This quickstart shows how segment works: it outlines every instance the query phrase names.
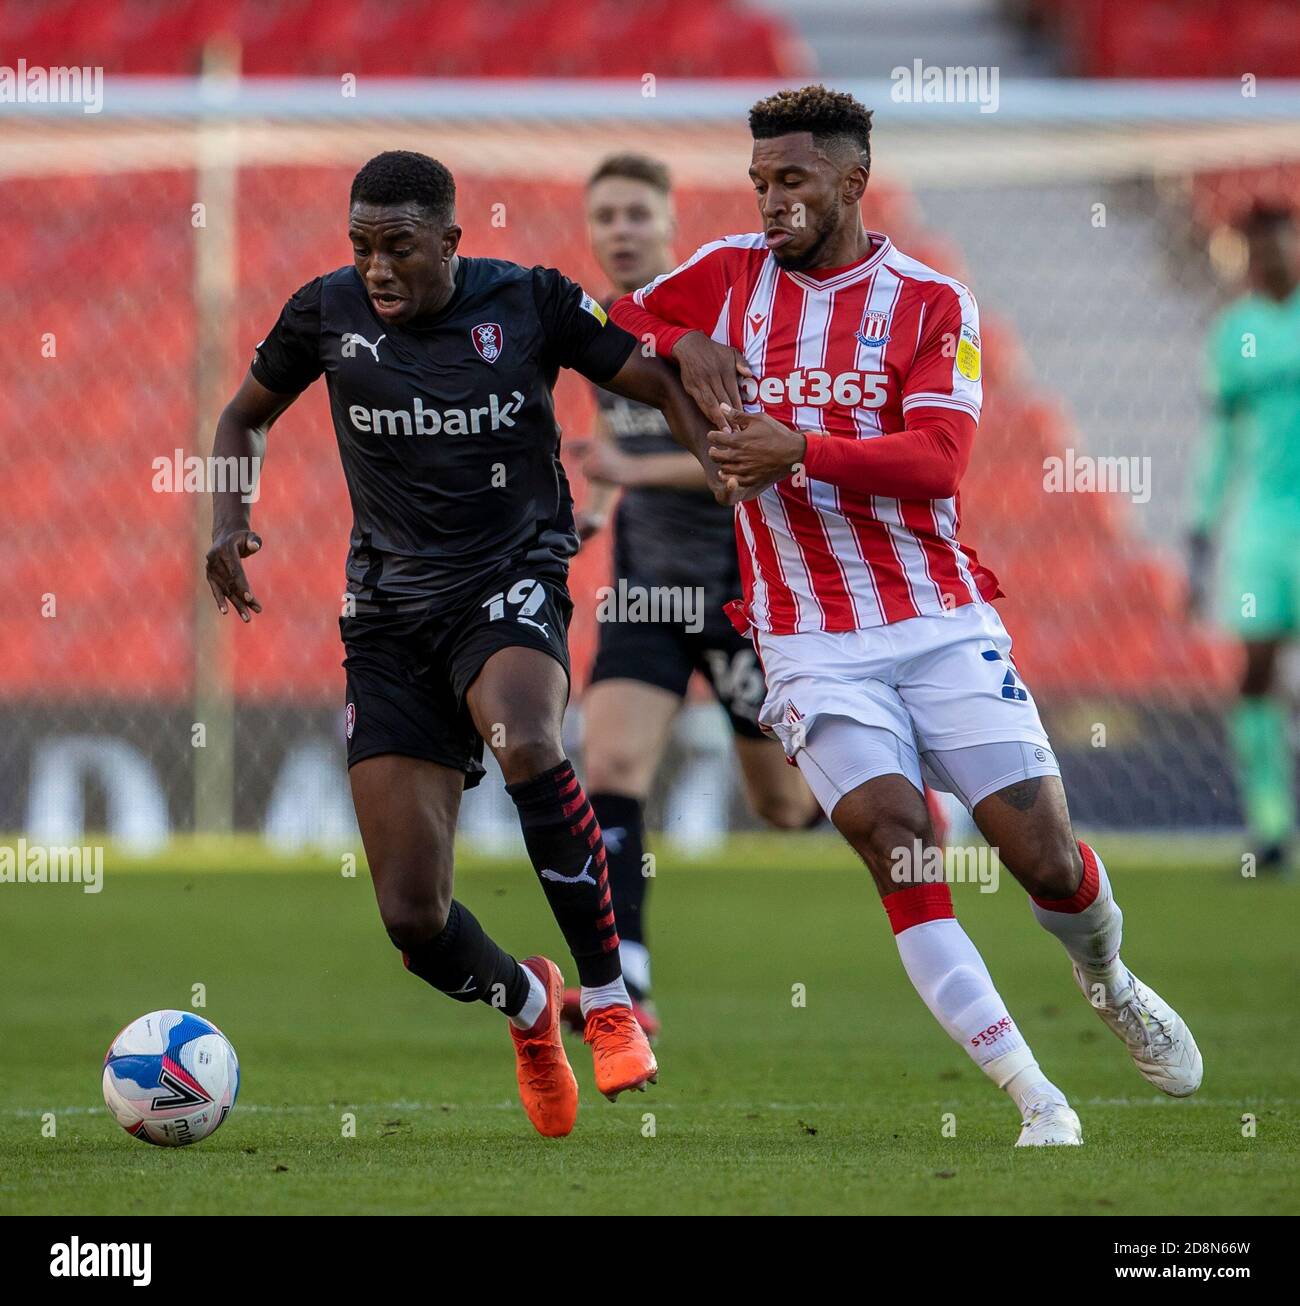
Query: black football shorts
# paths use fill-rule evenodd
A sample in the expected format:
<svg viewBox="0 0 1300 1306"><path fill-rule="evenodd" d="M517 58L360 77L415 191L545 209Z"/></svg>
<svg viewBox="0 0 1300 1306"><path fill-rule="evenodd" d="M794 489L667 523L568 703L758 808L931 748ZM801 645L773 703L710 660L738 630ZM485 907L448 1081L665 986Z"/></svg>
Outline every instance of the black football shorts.
<svg viewBox="0 0 1300 1306"><path fill-rule="evenodd" d="M475 728L465 702L465 694L486 661L503 647L531 647L551 655L569 674L568 628L573 606L562 579L522 570L507 571L482 587L469 602L435 616L426 611L356 615L339 619L345 649L346 693L345 720L348 766L377 755L398 754L427 760L465 772L467 789L483 777L483 741Z"/></svg>
<svg viewBox="0 0 1300 1306"><path fill-rule="evenodd" d="M726 621L708 622L702 630L694 632L681 623L658 622L598 621L598 645L589 683L595 684L603 680L627 679L658 687L684 698L692 673L698 670L706 677L736 736L755 739L766 738L757 721L765 695L764 674L752 641L741 636Z"/></svg>

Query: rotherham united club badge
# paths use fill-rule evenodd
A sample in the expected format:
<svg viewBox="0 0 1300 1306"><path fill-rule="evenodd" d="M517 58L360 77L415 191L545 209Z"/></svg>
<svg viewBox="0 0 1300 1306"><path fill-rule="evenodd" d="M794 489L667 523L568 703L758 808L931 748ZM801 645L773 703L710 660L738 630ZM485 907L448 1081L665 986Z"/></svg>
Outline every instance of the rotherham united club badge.
<svg viewBox="0 0 1300 1306"><path fill-rule="evenodd" d="M480 355L487 363L494 363L501 354L503 346L503 334L500 325L493 323L483 323L474 327L471 333L473 344Z"/></svg>
<svg viewBox="0 0 1300 1306"><path fill-rule="evenodd" d="M355 703L349 702L346 707L345 714L345 723L346 737L350 740L353 736L355 726L356 714Z"/></svg>

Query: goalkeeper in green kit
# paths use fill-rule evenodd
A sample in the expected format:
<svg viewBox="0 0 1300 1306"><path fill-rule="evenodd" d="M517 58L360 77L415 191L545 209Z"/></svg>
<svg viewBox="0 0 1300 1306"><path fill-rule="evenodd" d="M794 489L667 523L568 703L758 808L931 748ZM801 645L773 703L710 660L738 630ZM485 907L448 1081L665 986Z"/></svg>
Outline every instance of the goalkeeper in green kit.
<svg viewBox="0 0 1300 1306"><path fill-rule="evenodd" d="M1277 682L1279 651L1300 632L1300 233L1293 210L1256 203L1240 225L1248 250L1249 291L1222 310L1211 332L1209 387L1215 418L1198 467L1190 572L1193 610L1204 612L1213 541L1218 534L1224 551L1220 617L1243 641L1246 665L1230 723L1238 781L1259 870L1287 870L1295 819L1294 778L1287 707Z"/></svg>

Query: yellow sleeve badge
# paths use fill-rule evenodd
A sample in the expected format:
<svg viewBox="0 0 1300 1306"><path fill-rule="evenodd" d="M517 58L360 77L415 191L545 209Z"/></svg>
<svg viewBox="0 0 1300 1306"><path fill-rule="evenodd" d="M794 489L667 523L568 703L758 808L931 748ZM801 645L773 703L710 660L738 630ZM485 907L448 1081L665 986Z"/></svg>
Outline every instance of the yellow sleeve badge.
<svg viewBox="0 0 1300 1306"><path fill-rule="evenodd" d="M972 382L979 381L981 373L981 356L979 335L968 325L962 325L956 355L956 368L963 377Z"/></svg>

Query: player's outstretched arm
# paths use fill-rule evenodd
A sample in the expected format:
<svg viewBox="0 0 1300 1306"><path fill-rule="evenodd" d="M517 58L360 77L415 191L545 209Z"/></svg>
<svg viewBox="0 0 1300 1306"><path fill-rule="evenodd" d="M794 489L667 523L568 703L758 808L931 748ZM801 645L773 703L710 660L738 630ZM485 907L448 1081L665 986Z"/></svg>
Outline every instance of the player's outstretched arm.
<svg viewBox="0 0 1300 1306"><path fill-rule="evenodd" d="M633 455L622 452L609 443L596 440L588 447L582 463L584 474L594 487L607 489L612 494L621 488L638 488L647 487L695 490L706 488L707 483L702 468L693 455L684 451Z"/></svg>
<svg viewBox="0 0 1300 1306"><path fill-rule="evenodd" d="M673 370L657 357L647 357L638 350L633 350L616 375L601 384L610 391L657 408L662 412L675 439L695 457L704 471L708 487L720 502L733 503L738 488L734 482L720 474L708 453L710 425Z"/></svg>
<svg viewBox="0 0 1300 1306"><path fill-rule="evenodd" d="M225 489L213 490L213 520L212 545L206 556L206 576L218 607L223 615L231 604L245 623L262 610L245 577L242 560L261 549L261 539L251 531L251 503L239 486L249 483L243 475L224 477ZM296 396L276 394L262 386L249 373L219 417L213 444L213 458L238 460L224 463L226 467L253 468L253 480L259 478L268 432L275 420L292 404Z"/></svg>
<svg viewBox="0 0 1300 1306"><path fill-rule="evenodd" d="M708 420L716 426L726 425L721 409L723 403L738 411L742 406L739 386L741 377L753 377L752 370L740 350L713 340L705 331L692 328L685 329L658 316L636 302L631 294L617 301L610 309L611 319L654 349L662 357L671 358L680 373L682 384Z"/></svg>

